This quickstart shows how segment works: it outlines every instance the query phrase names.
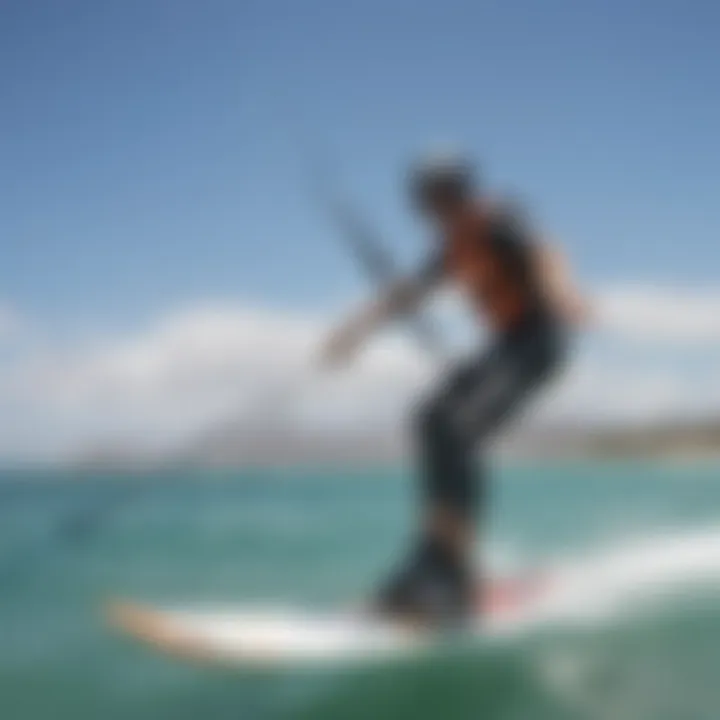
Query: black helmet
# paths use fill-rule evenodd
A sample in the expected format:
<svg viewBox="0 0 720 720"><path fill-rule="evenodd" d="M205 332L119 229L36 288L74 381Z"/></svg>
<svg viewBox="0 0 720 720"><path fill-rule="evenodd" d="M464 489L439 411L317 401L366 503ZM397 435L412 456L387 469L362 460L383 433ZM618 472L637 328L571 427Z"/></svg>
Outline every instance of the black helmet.
<svg viewBox="0 0 720 720"><path fill-rule="evenodd" d="M460 155L445 155L430 156L414 164L410 172L410 191L413 202L420 208L426 208L430 205L440 203L457 202L465 199L472 193L475 182L474 171L471 163Z"/></svg>

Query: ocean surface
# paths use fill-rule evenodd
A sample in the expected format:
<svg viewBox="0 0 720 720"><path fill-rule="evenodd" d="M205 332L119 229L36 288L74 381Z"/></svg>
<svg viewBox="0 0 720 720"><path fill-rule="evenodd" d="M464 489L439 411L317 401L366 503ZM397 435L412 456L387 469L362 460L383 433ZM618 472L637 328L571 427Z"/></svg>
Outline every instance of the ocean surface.
<svg viewBox="0 0 720 720"><path fill-rule="evenodd" d="M719 720L720 711L720 467L709 464L609 464L497 468L481 549L494 571L572 566L585 569L590 583L569 620L451 654L389 666L260 672L211 669L169 660L108 630L99 611L109 598L124 597L166 603L226 603L278 599L314 608L331 607L363 598L407 545L414 511L412 478L405 471L293 471L213 472L182 475L132 476L26 472L0 475L0 716L1 720L226 719L302 718L312 720L392 719L623 720Z"/></svg>

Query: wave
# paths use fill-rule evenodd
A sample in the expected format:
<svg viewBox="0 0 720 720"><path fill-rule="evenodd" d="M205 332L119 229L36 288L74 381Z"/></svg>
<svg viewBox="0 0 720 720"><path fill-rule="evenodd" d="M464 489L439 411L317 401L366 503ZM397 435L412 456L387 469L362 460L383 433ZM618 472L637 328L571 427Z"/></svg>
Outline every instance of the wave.
<svg viewBox="0 0 720 720"><path fill-rule="evenodd" d="M544 566L522 572L535 579L537 589L531 602L520 603L515 612L502 613L496 622L489 623L493 632L506 632L550 622L565 623L593 623L625 613L642 610L666 601L693 597L711 588L720 589L720 527L713 527L687 532L659 533L648 537L623 542L590 554L559 558L547 562Z"/></svg>

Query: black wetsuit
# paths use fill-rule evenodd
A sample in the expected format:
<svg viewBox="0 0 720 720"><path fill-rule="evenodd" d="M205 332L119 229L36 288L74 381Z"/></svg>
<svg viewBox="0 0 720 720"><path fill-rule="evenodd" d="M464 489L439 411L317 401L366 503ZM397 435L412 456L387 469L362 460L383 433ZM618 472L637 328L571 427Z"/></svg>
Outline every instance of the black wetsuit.
<svg viewBox="0 0 720 720"><path fill-rule="evenodd" d="M564 356L565 342L563 329L553 317L544 312L536 312L495 339L489 349L480 351L469 360L459 364L420 407L416 415L415 431L425 502L449 508L459 515L471 519L483 508L485 491L484 452L490 437L523 408L533 393L558 369Z"/></svg>
<svg viewBox="0 0 720 720"><path fill-rule="evenodd" d="M489 345L450 371L438 387L417 408L414 425L416 451L420 466L422 498L424 507L445 509L472 524L484 510L487 487L485 457L489 439L524 407L533 394L560 369L566 353L566 332L562 324L547 307L537 286L529 231L516 215L503 212L493 216L489 234L493 249L507 271L514 275L526 292L526 308L516 321L496 333ZM424 537L410 560L381 592L381 604L392 610L419 607L433 613L456 615L465 609L475 582L468 568L458 565L434 540ZM445 258L441 255L427 265L423 276L432 281L447 271ZM426 592L429 582L432 592Z"/></svg>

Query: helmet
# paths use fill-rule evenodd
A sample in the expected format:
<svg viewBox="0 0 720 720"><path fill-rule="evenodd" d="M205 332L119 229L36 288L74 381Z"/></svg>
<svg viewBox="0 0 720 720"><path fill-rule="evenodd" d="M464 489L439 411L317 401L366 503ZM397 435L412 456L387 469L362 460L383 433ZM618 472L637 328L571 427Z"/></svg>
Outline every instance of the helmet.
<svg viewBox="0 0 720 720"><path fill-rule="evenodd" d="M415 163L412 167L410 173L410 191L413 202L421 208L425 208L430 204L453 202L465 199L472 191L475 179L472 163L462 156L445 154L430 156Z"/></svg>

